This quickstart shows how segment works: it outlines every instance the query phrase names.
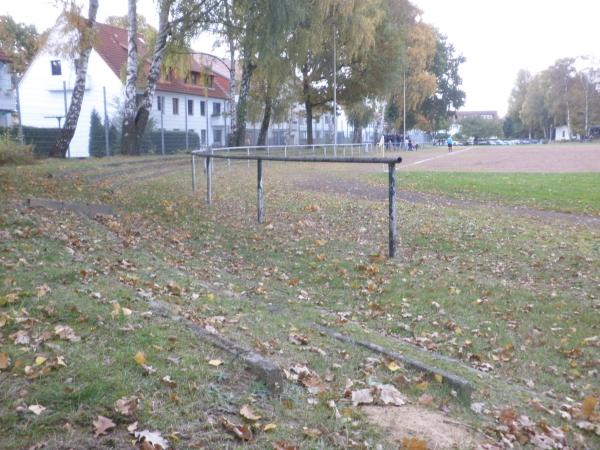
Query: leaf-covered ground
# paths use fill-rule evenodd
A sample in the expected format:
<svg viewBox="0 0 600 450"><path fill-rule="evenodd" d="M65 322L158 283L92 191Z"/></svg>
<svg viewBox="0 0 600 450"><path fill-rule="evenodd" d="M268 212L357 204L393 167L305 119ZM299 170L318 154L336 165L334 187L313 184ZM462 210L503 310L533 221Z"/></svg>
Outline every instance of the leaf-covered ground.
<svg viewBox="0 0 600 450"><path fill-rule="evenodd" d="M399 200L399 258L386 260L387 208L381 167L266 164L267 224L255 223L255 167L218 162L214 178L214 204L209 209L203 200L204 176L199 174L199 192L192 194L187 158L42 163L32 167L0 169L0 427L3 448L133 448L331 448L422 448L445 444L432 435L380 417L402 417L403 407L418 408L434 430L439 428L432 415L459 431L458 448L501 448L521 445L544 448L597 448L600 444L597 399L600 394L600 228L589 222L506 212L514 204L525 204L532 211L563 210L547 198L522 201L495 191L494 203L476 202L490 193L477 191L487 174L468 182L475 187L458 193L465 202ZM235 358L197 338L185 324L194 323L253 349L282 366L290 377L281 394L274 395ZM467 404L435 377L420 374L370 351L335 340L315 330L313 324L322 324L358 339L367 340L468 379L475 387L472 405ZM118 215L90 218L67 212L22 206L28 196L111 204ZM582 213L599 214L600 200L591 198ZM412 193L435 178L413 180ZM168 317L157 313L156 303L171 311ZM330 185L346 186L349 190L326 189Z"/></svg>

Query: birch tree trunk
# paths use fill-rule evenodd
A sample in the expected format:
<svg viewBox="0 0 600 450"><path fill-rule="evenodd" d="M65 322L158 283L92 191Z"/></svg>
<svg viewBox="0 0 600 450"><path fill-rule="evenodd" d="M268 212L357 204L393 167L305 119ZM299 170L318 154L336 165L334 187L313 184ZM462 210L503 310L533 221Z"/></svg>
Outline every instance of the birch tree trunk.
<svg viewBox="0 0 600 450"><path fill-rule="evenodd" d="M265 98L264 112L260 130L256 145L261 146L265 146L271 117L273 103L270 95L267 95Z"/></svg>
<svg viewBox="0 0 600 450"><path fill-rule="evenodd" d="M97 0L90 0L88 14L88 18L86 22L84 30L80 30L81 36L79 44L80 48L78 61L76 65L76 77L71 99L71 103L65 119L64 125L60 132L54 145L50 152L50 156L64 158L75 132L77 125L85 92L86 78L89 58L93 45L93 30L99 5Z"/></svg>
<svg viewBox="0 0 600 450"><path fill-rule="evenodd" d="M237 85L236 74L235 47L235 39L234 41L232 26L233 28L231 9L232 5L229 4L229 0L226 0L225 5L225 18L227 25L227 35L230 59L229 70L230 79L228 96L229 95L230 132L228 138L227 136L228 145L233 145L233 137L236 133L237 128L236 125L236 101L235 97Z"/></svg>
<svg viewBox="0 0 600 450"><path fill-rule="evenodd" d="M127 67L126 71L127 75L125 90L125 95L122 130L122 153L130 155L139 153L135 123L137 108L137 82L138 60L137 35L137 11L136 4L137 0L128 0L128 46Z"/></svg>
<svg viewBox="0 0 600 450"><path fill-rule="evenodd" d="M148 122L158 79L159 79L162 61L166 50L168 36L170 31L169 14L173 0L162 0L160 4L159 19L159 27L151 64L147 79L146 87L135 117L135 122L134 124L136 136L136 143L140 143Z"/></svg>
<svg viewBox="0 0 600 450"><path fill-rule="evenodd" d="M307 145L313 144L313 134L312 130L313 120L312 121L313 115L312 105L309 100L310 88L308 78L308 68L305 66L303 66L301 71L303 75L303 96L305 104L306 120Z"/></svg>

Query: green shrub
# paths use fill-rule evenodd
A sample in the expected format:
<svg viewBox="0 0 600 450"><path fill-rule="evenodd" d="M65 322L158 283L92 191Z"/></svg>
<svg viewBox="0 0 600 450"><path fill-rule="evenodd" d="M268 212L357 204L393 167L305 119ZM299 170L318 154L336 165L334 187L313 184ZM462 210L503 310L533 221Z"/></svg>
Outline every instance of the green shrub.
<svg viewBox="0 0 600 450"><path fill-rule="evenodd" d="M34 164L34 159L33 146L20 144L19 142L12 138L8 132L0 133L0 166L9 165L17 165Z"/></svg>

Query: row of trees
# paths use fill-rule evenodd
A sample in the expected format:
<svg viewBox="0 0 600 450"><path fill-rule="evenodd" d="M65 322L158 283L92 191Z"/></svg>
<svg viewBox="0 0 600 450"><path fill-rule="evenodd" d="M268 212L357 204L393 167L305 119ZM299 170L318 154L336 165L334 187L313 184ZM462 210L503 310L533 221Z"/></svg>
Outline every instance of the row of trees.
<svg viewBox="0 0 600 450"><path fill-rule="evenodd" d="M136 0L128 0L128 18L112 18L112 22L128 28L128 56L124 76L125 87L121 144L123 154L137 154L139 142L146 128L157 82L161 75L185 65L191 39L204 31L215 33L229 50L230 68L230 106L231 124L230 145L244 145L247 119L262 123L258 142L263 145L272 119L284 120L293 104L303 105L307 125L307 142L313 142L313 117L332 111L334 96L347 113L355 131L355 140L360 141L361 129L374 120L391 130L401 130L405 116L407 128L415 126L431 131L446 127L450 111L463 106L465 95L460 88L459 66L464 60L435 28L420 21L420 11L407 0L216 0L157 0L159 29L154 30L136 14ZM76 125L69 119L77 117L81 101L75 92L83 92L88 57L93 41L93 27L99 0L91 0L88 18L83 20L73 1L63 0L68 24L75 31L76 41L69 46L70 55L78 61L77 80L65 126L53 155L63 157ZM140 32L144 34L145 48L138 48L139 42L135 37ZM406 111L402 110L406 91Z"/></svg>
<svg viewBox="0 0 600 450"><path fill-rule="evenodd" d="M565 125L569 126L571 132L584 136L589 135L590 127L600 124L600 66L584 58L565 58L557 61L554 65L535 75L525 70L520 71L510 97L508 113L504 123L504 134L508 137L534 137L552 139L554 127Z"/></svg>

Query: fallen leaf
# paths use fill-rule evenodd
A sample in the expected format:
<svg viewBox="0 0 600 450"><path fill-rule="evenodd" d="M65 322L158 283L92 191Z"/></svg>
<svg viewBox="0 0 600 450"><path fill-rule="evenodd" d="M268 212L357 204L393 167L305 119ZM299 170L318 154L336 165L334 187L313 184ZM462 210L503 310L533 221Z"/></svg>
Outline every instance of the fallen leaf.
<svg viewBox="0 0 600 450"><path fill-rule="evenodd" d="M218 367L223 364L223 361L218 359L213 359L208 362L209 365L216 367Z"/></svg>
<svg viewBox="0 0 600 450"><path fill-rule="evenodd" d="M10 365L11 360L10 359L9 355L5 352L0 352L0 370L2 370L7 369Z"/></svg>
<svg viewBox="0 0 600 450"><path fill-rule="evenodd" d="M256 413L250 405L245 404L241 407L240 411L240 415L247 420L253 422L258 420L262 417Z"/></svg>
<svg viewBox="0 0 600 450"><path fill-rule="evenodd" d="M74 331L71 327L63 325L58 325L56 326L55 327L55 333L60 339L67 340L71 342L77 342L81 340L81 338L75 335Z"/></svg>
<svg viewBox="0 0 600 450"><path fill-rule="evenodd" d="M309 341L308 337L301 335L297 333L290 333L288 337L289 342L296 345L307 345Z"/></svg>
<svg viewBox="0 0 600 450"><path fill-rule="evenodd" d="M278 440L273 443L273 450L297 450L300 448L299 447L288 442L283 440Z"/></svg>
<svg viewBox="0 0 600 450"><path fill-rule="evenodd" d="M132 434L136 431L138 426L138 422L137 421L127 426L127 429L130 434Z"/></svg>
<svg viewBox="0 0 600 450"><path fill-rule="evenodd" d="M270 424L265 424L263 427L263 431L266 432L272 431L276 430L277 427L275 423L268 423Z"/></svg>
<svg viewBox="0 0 600 450"><path fill-rule="evenodd" d="M363 389L355 391L352 391L351 396L352 402L354 406L362 404L369 404L373 403L374 399L372 393L372 388L366 388L368 389Z"/></svg>
<svg viewBox="0 0 600 450"><path fill-rule="evenodd" d="M29 345L30 341L30 338L28 332L24 330L20 330L8 336L13 340L13 341L15 345Z"/></svg>
<svg viewBox="0 0 600 450"><path fill-rule="evenodd" d="M224 428L231 433L236 437L241 440L245 441L249 441L253 439L252 431L246 426L238 425L230 421L223 416L221 416L220 421Z"/></svg>
<svg viewBox="0 0 600 450"><path fill-rule="evenodd" d="M134 358L135 362L139 365L145 365L146 363L146 358L144 353L138 351L134 356Z"/></svg>
<svg viewBox="0 0 600 450"><path fill-rule="evenodd" d="M47 358L46 358L42 356L37 356L35 359L35 365L39 366L43 364L47 361Z"/></svg>
<svg viewBox="0 0 600 450"><path fill-rule="evenodd" d="M401 406L406 404L406 398L392 385L378 385L379 396L381 400L384 404L392 404L397 406Z"/></svg>
<svg viewBox="0 0 600 450"><path fill-rule="evenodd" d="M303 434L309 437L314 438L318 438L322 435L322 431L318 429L313 428L303 427Z"/></svg>
<svg viewBox="0 0 600 450"><path fill-rule="evenodd" d="M169 375L167 375L162 378L162 382L168 386L170 387L174 387L176 386L176 382L171 379Z"/></svg>
<svg viewBox="0 0 600 450"><path fill-rule="evenodd" d="M391 371L394 372L401 369L401 367L394 361L392 361L387 364L387 368Z"/></svg>
<svg viewBox="0 0 600 450"><path fill-rule="evenodd" d="M427 445L426 441L416 438L403 438L402 443L402 449L411 450L427 450Z"/></svg>
<svg viewBox="0 0 600 450"><path fill-rule="evenodd" d="M28 410L38 416L47 408L43 406L38 404L33 404L35 405L30 405L28 408Z"/></svg>
<svg viewBox="0 0 600 450"><path fill-rule="evenodd" d="M93 423L95 430L95 436L98 437L104 434L107 434L108 430L114 428L116 425L112 420L106 417L99 415Z"/></svg>
<svg viewBox="0 0 600 450"><path fill-rule="evenodd" d="M435 381L439 383L442 383L443 381L443 376L440 374L435 374L434 377Z"/></svg>
<svg viewBox="0 0 600 450"><path fill-rule="evenodd" d="M138 403L138 398L134 396L129 397L123 397L116 401L115 406L115 410L120 413L126 416L130 416L137 409Z"/></svg>
<svg viewBox="0 0 600 450"><path fill-rule="evenodd" d="M424 406L430 406L432 405L434 400L432 396L428 394L425 393L421 395L418 400L418 403Z"/></svg>
<svg viewBox="0 0 600 450"><path fill-rule="evenodd" d="M169 443L164 439L159 431L154 431L144 430L140 432L134 432L134 436L137 440L138 443L145 443L150 445L156 450L162 449L165 450L169 448Z"/></svg>
<svg viewBox="0 0 600 450"><path fill-rule="evenodd" d="M594 412L595 409L598 403L598 398L593 396L588 396L583 400L582 405L582 413L585 418L590 418Z"/></svg>

